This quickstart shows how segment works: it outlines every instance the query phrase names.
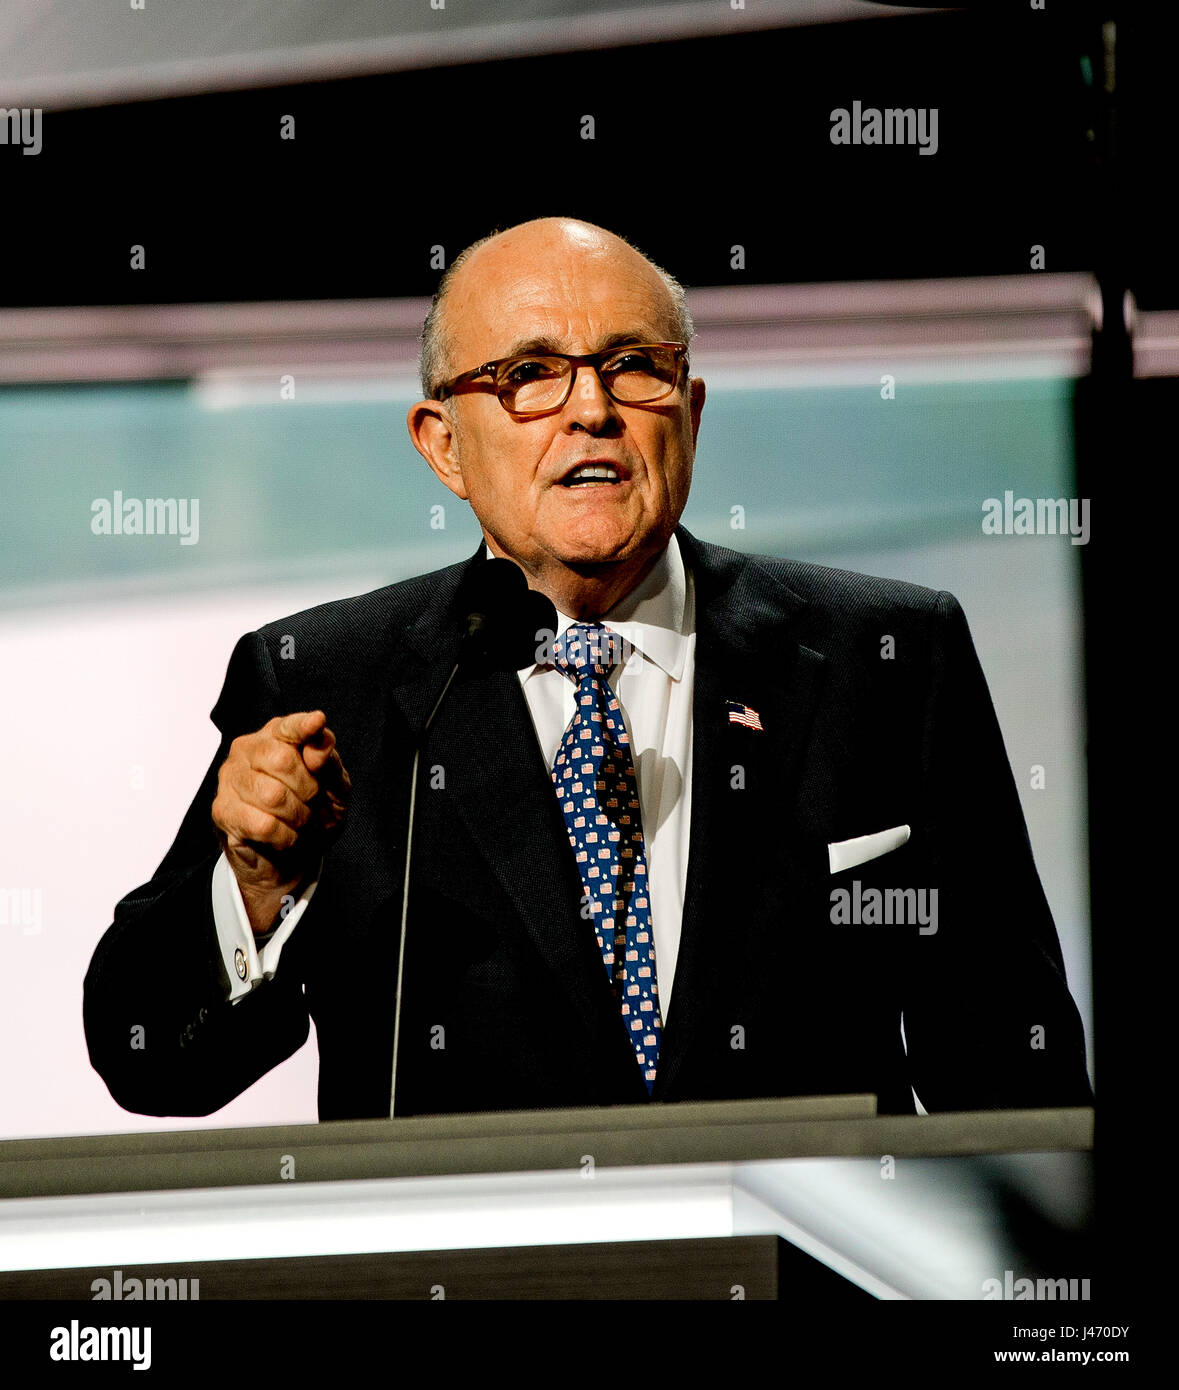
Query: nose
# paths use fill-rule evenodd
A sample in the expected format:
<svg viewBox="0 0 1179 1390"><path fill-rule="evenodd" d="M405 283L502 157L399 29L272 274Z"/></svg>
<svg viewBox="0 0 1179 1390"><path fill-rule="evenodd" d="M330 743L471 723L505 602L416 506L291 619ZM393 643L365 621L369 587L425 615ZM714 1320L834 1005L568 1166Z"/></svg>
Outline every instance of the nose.
<svg viewBox="0 0 1179 1390"><path fill-rule="evenodd" d="M588 364L582 364L576 372L564 413L566 424L568 429L581 428L595 433L619 418L615 403L606 391L595 368Z"/></svg>

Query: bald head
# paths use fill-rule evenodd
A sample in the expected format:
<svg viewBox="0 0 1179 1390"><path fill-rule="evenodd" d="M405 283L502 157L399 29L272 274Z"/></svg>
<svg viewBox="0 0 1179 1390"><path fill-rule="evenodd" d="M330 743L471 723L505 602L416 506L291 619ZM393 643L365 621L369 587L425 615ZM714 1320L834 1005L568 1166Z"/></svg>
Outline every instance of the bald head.
<svg viewBox="0 0 1179 1390"><path fill-rule="evenodd" d="M677 353L674 370L657 379L664 390L637 402L612 394L611 384L623 370L644 375L643 344L689 341L691 329L679 286L626 241L599 227L571 219L548 218L524 223L475 244L458 257L439 288L424 335L423 371L425 398L410 407L406 424L415 447L451 493L470 504L492 555L512 559L524 569L531 586L549 595L560 612L579 617L606 612L646 576L666 547L687 501L705 388ZM491 379L479 380L479 367L493 360L554 354L571 359L563 403L539 411L509 411ZM438 385L472 372L469 387L437 400Z"/></svg>
<svg viewBox="0 0 1179 1390"><path fill-rule="evenodd" d="M539 265L548 267L573 289L581 278L588 285L608 274L621 279L652 299L660 323L651 325L654 339L690 342L694 331L682 285L623 238L599 226L575 219L553 217L530 220L476 241L460 253L442 277L422 330L420 368L423 397L433 399L440 384L479 363L461 361L463 330L470 323L484 323L491 315L502 321L502 316L536 294L528 282Z"/></svg>

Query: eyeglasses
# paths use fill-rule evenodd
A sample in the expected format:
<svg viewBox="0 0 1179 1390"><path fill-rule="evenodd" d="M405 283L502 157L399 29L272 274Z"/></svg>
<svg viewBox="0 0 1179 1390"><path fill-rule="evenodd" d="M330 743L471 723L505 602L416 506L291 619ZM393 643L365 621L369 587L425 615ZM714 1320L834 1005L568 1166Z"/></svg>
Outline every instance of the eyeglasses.
<svg viewBox="0 0 1179 1390"><path fill-rule="evenodd" d="M488 362L437 387L434 399L443 400L464 390L493 390L505 411L524 416L544 414L563 408L570 396L577 369L584 365L592 365L609 397L619 404L646 404L665 398L676 388L687 346L681 343L628 344L580 357L557 353L522 354ZM479 383L481 377L489 377L491 382Z"/></svg>

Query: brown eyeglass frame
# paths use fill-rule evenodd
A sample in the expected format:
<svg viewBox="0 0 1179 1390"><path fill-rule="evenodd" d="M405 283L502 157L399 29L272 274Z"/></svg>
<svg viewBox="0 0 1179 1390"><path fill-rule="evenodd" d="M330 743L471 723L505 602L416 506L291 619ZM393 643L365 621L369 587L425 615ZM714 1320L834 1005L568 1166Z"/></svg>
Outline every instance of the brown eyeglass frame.
<svg viewBox="0 0 1179 1390"><path fill-rule="evenodd" d="M473 387L479 377L490 375L493 380L484 388L494 391L500 404L508 413L531 417L548 414L564 408L571 394L578 370L585 365L592 365L606 393L617 405L651 404L664 398L676 389L688 346L678 342L658 342L654 343L621 343L597 353L579 356L539 350L531 353L518 353L488 362L437 387L433 399L441 401L460 392L460 387ZM676 357L676 373L665 392L644 401L619 400L601 376L600 365L606 359L624 352L656 347L674 350ZM496 378L500 368L514 362L540 357L561 358L570 364L565 392L560 402L537 411L511 411L503 402L503 394Z"/></svg>

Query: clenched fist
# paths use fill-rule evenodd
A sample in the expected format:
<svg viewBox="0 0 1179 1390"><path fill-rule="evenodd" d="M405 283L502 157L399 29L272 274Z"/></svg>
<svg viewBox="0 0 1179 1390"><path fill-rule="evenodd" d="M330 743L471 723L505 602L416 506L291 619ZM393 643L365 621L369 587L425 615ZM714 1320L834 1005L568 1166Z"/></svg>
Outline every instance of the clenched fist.
<svg viewBox="0 0 1179 1390"><path fill-rule="evenodd" d="M254 931L265 933L281 910L283 899L317 868L320 855L343 826L350 794L350 782L322 710L275 717L258 731L234 739L218 774L218 791L212 806L212 818L237 881Z"/></svg>

